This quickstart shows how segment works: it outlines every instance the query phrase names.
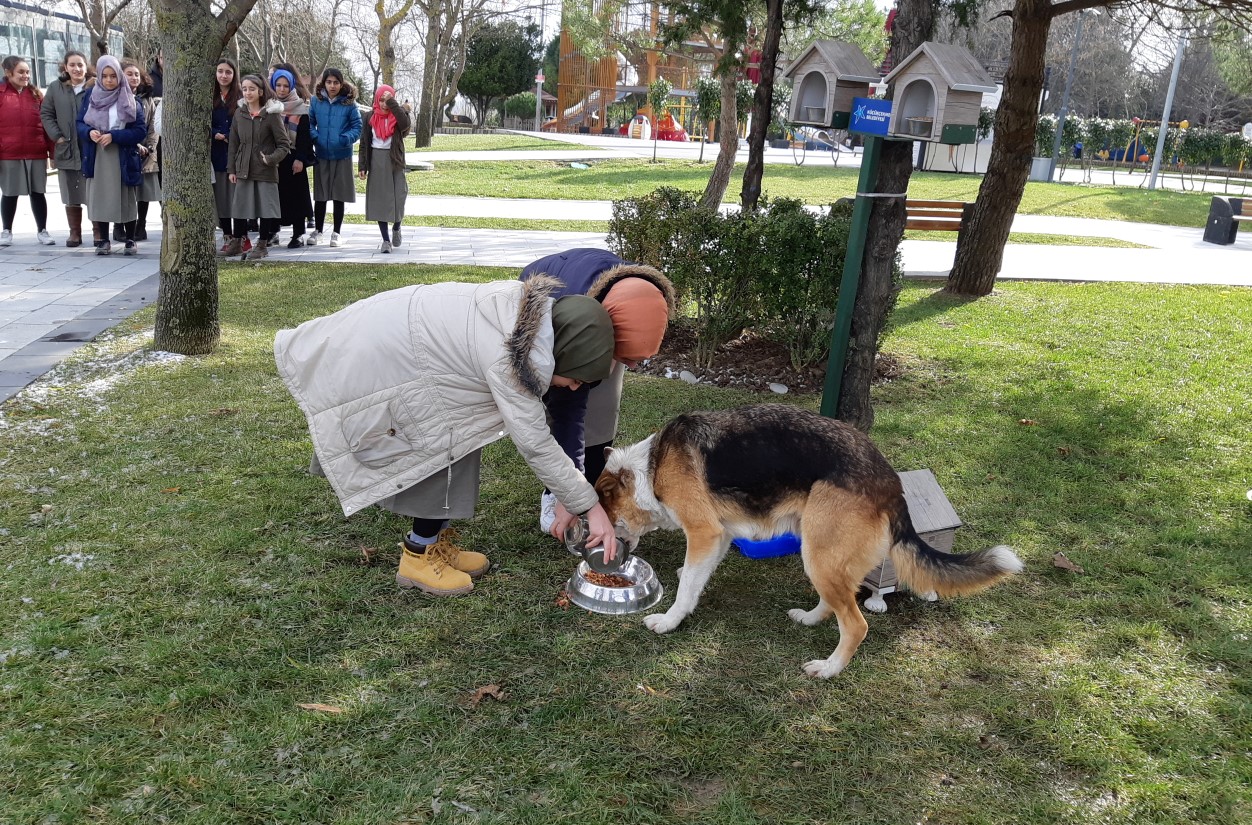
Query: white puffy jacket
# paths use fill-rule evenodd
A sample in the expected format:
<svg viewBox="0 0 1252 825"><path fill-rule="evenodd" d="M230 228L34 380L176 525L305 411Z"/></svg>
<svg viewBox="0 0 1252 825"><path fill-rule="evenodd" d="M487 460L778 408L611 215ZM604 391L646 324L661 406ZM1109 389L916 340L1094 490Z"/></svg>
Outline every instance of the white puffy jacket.
<svg viewBox="0 0 1252 825"><path fill-rule="evenodd" d="M485 284L448 283L413 286L384 292L276 335L274 349L279 373L305 415L319 461L347 516L447 468L460 458L508 434L537 476L571 512L584 513L597 503L596 493L550 434L541 397L548 387L554 370L551 294L560 284L547 277Z"/></svg>

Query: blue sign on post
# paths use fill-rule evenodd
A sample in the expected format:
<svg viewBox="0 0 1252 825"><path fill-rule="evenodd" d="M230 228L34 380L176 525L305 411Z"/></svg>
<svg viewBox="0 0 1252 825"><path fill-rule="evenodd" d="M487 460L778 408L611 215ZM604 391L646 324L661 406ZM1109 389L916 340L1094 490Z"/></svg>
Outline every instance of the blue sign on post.
<svg viewBox="0 0 1252 825"><path fill-rule="evenodd" d="M867 135L887 136L892 109L892 101L868 98L854 97L850 123L849 131Z"/></svg>

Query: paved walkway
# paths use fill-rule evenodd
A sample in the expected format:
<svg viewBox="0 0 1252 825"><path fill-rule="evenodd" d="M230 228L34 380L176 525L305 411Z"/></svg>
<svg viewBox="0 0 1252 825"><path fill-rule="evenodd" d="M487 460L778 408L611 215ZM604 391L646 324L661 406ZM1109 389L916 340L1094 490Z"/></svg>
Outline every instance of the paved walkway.
<svg viewBox="0 0 1252 825"><path fill-rule="evenodd" d="M12 396L83 343L156 299L160 229L152 228L137 257L97 257L89 246L77 249L37 245L27 199L20 200L12 247L0 249L0 402ZM1018 215L1013 224L1013 231L1118 238L1152 247L1144 249L1018 245L1007 246L1000 278L1022 279L1252 285L1252 232L1242 232L1237 244L1225 248L1202 243L1200 229L1084 219ZM432 263L520 268L539 257L575 246L606 246L601 233L518 231L405 227L403 246L387 256L378 253L378 233L373 225L344 224L344 247L332 249L326 244L291 251L282 246L271 255L273 261L319 261L376 264ZM612 212L610 202L416 196L408 198L408 215L607 220ZM902 248L905 273L912 277L946 277L956 246L951 242L905 241ZM49 231L61 244L68 231L53 177L51 181ZM361 215L363 201L348 208Z"/></svg>

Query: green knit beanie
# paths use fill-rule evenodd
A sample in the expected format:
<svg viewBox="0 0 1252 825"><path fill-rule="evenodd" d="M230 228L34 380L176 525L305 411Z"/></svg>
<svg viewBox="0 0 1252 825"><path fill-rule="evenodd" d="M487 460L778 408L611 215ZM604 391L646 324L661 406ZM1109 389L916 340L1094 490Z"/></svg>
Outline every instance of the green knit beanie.
<svg viewBox="0 0 1252 825"><path fill-rule="evenodd" d="M608 313L599 302L587 296L574 295L561 298L554 302L552 312L555 366L554 374L587 383L603 380L608 377L612 364L615 343L612 323Z"/></svg>

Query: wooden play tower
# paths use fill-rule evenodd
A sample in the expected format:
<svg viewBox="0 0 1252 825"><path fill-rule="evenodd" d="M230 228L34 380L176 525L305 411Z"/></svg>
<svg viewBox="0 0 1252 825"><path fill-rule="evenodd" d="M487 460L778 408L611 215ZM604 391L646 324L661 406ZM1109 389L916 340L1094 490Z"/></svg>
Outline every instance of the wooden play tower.
<svg viewBox="0 0 1252 825"><path fill-rule="evenodd" d="M658 41L661 26L673 20L673 12L656 2L634 2L626 0L607 25L600 57L588 57L579 47L566 24L564 8L560 38L556 119L543 128L563 132L585 131L599 133L609 125L608 107L633 95L639 110L656 120L645 102L648 86L659 77L670 80L679 122L684 119L696 78L711 71L717 44L711 49L705 42L688 42L677 48L662 48ZM603 0L593 0L595 10L604 9Z"/></svg>

